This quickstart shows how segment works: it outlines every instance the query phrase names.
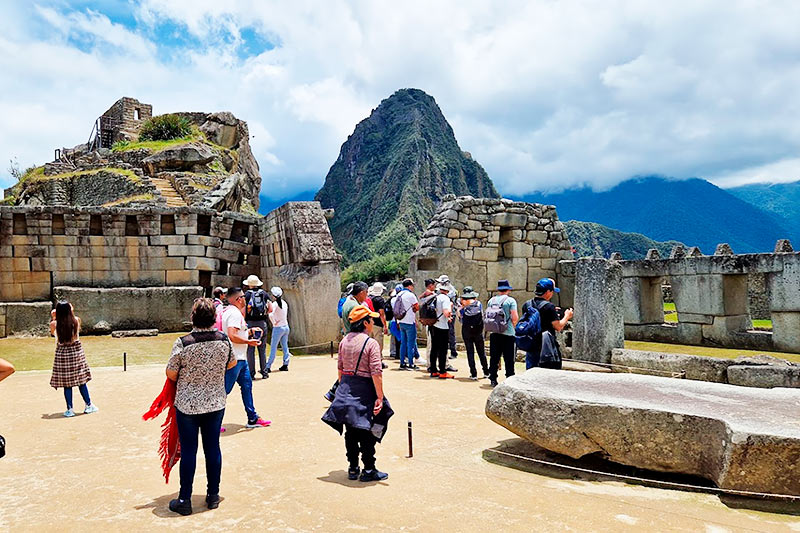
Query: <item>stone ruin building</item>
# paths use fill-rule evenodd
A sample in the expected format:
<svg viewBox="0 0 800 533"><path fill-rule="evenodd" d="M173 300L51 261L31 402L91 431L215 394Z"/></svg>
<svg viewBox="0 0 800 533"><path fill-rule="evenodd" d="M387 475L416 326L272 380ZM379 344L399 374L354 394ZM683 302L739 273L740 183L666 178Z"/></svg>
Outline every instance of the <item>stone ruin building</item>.
<svg viewBox="0 0 800 533"><path fill-rule="evenodd" d="M455 197L451 195L446 197L438 209L411 258L409 272L418 285L426 278L435 278L444 272L461 288L465 285L472 285L484 301L493 293L499 279L508 279L514 289L514 296L520 303L533 297L536 282L543 277L555 278L562 290L555 301L567 307L572 303L572 285L562 278L558 261L574 259L570 242L563 225L558 219L555 207L501 199L475 198L469 196Z"/></svg>
<svg viewBox="0 0 800 533"><path fill-rule="evenodd" d="M96 120L94 129L90 135L90 150L97 150L101 148L111 149L113 144L120 141L132 141L137 138L139 130L144 122L152 117L152 105L143 103L133 98L123 97L116 102Z"/></svg>
<svg viewBox="0 0 800 533"><path fill-rule="evenodd" d="M184 331L194 299L209 294L214 286L238 286L248 274L257 274L267 286L280 285L292 310L289 315L292 346L325 343L336 338L338 322L319 312L319 301L337 301L340 289L339 260L322 210L317 202L290 202L262 218L198 208L0 207L0 337L47 327L53 299L65 298L72 302L88 333L153 327L163 331Z"/></svg>

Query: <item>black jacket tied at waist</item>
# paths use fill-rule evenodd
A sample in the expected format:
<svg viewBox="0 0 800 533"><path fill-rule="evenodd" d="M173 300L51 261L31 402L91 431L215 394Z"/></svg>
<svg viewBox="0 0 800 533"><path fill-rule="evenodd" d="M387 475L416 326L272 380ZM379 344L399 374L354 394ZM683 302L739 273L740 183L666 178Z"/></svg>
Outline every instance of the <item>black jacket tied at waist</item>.
<svg viewBox="0 0 800 533"><path fill-rule="evenodd" d="M345 425L360 429L371 431L379 443L388 429L388 420L394 413L388 401L384 396L382 409L377 415L373 415L374 406L377 396L372 379L360 376L344 373L337 388L334 400L321 419L342 434Z"/></svg>

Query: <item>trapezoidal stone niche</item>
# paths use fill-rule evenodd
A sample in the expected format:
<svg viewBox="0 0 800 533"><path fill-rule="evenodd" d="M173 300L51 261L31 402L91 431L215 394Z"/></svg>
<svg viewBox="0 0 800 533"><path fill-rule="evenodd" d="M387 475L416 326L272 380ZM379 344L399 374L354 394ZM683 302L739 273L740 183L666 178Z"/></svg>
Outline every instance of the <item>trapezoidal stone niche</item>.
<svg viewBox="0 0 800 533"><path fill-rule="evenodd" d="M555 278L562 290L554 302L569 306L573 301L572 276L560 280L559 260L572 260L571 244L563 225L558 219L555 206L512 201L507 199L474 198L470 196L455 197L449 194L438 208L411 258L409 272L419 287L425 278L434 278L446 273L461 291L465 285L472 285L484 301L494 291L498 280L507 279L514 289L513 295L520 304L533 296L537 280L544 277Z"/></svg>

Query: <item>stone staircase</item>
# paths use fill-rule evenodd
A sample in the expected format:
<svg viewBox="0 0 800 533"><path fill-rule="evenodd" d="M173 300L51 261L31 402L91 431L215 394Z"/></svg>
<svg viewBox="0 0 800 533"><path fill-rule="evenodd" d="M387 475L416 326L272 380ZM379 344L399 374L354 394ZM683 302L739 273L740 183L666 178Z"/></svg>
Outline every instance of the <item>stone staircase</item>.
<svg viewBox="0 0 800 533"><path fill-rule="evenodd" d="M184 207L188 205L185 201L173 186L167 179L155 177L149 177L151 182L156 188L165 200L168 207Z"/></svg>

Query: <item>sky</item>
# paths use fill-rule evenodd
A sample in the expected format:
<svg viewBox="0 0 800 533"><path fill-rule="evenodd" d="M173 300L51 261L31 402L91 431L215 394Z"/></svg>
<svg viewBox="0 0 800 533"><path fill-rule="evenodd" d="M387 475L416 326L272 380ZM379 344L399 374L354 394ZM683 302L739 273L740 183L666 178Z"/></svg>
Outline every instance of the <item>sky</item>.
<svg viewBox="0 0 800 533"><path fill-rule="evenodd" d="M586 186L602 191L630 177L655 174L677 178L702 177L724 187L753 182L800 181L800 2L792 0L618 1L509 0L505 1L287 1L149 0L136 1L0 0L0 187L12 185L7 163L13 159L22 168L52 160L54 148L86 142L95 119L122 95L152 104L156 115L176 111L230 111L249 124L252 146L263 177L262 196L277 201L320 188L344 141L361 119L398 88L415 87L432 94L453 127L460 146L484 166L500 192L508 196Z"/></svg>

